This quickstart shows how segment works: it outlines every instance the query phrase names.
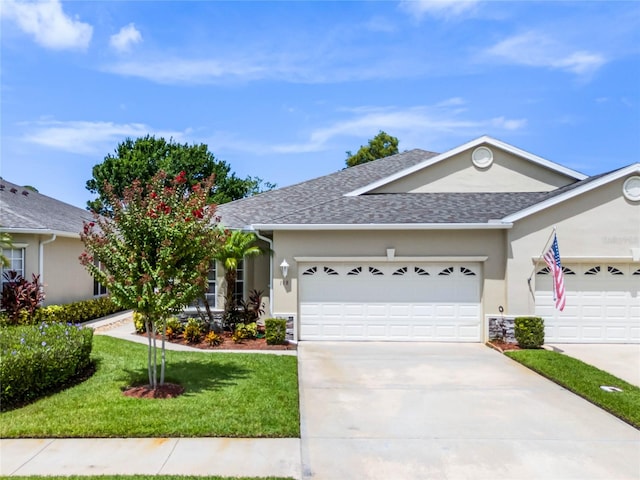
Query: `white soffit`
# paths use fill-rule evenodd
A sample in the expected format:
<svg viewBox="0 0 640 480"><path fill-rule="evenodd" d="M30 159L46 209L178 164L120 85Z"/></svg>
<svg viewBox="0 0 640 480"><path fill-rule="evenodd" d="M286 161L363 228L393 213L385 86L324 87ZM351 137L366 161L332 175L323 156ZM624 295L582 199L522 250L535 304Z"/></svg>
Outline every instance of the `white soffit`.
<svg viewBox="0 0 640 480"><path fill-rule="evenodd" d="M545 159L503 142L488 136L483 136L422 162L346 194L344 196L358 196L369 192L375 189L412 174L418 171L472 148L485 144L493 146L557 172L579 180L586 179L588 176L576 171Z"/></svg>
<svg viewBox="0 0 640 480"><path fill-rule="evenodd" d="M606 184L634 173L640 173L640 163L635 163L596 180L587 183L581 187L577 187L562 194L560 194L503 218L502 222L512 223L533 214L555 205L564 201L575 197Z"/></svg>

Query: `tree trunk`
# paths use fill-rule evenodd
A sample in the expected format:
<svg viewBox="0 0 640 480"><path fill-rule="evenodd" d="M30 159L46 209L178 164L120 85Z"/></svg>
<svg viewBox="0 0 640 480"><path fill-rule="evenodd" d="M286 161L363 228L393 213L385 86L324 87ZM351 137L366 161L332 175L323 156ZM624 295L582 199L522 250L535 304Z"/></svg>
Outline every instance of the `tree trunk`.
<svg viewBox="0 0 640 480"><path fill-rule="evenodd" d="M153 338L153 380L150 386L154 389L156 389L158 384L157 377L157 348L156 335L157 331L156 327L156 323L154 320L153 325L153 329L154 333Z"/></svg>
<svg viewBox="0 0 640 480"><path fill-rule="evenodd" d="M148 371L149 385L152 385L153 381L153 375L151 366L152 364L152 340L153 330L152 325L148 318L145 315L145 325L147 333L148 341Z"/></svg>
<svg viewBox="0 0 640 480"><path fill-rule="evenodd" d="M162 326L162 339L161 362L161 369L160 382L160 386L164 385L165 375L165 363L166 359L165 352L166 327L167 320L164 317L161 324Z"/></svg>

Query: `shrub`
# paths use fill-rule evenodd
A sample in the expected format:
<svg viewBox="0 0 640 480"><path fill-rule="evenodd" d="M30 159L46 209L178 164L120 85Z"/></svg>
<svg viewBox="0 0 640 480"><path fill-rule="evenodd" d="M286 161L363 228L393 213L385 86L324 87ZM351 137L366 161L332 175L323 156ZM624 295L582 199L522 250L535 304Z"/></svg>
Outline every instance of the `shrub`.
<svg viewBox="0 0 640 480"><path fill-rule="evenodd" d="M39 282L39 275L32 274L32 282L28 281L15 271L10 270L3 273L4 281L0 301L0 306L6 311L10 324L16 325L21 324L28 324L30 319L35 313L44 299L44 292L42 287Z"/></svg>
<svg viewBox="0 0 640 480"><path fill-rule="evenodd" d="M184 336L185 340L189 343L196 343L200 341L202 336L202 326L199 320L195 318L190 318L187 323L184 329Z"/></svg>
<svg viewBox="0 0 640 480"><path fill-rule="evenodd" d="M169 338L173 338L183 332L184 328L181 321L176 317L170 317L166 323L166 333Z"/></svg>
<svg viewBox="0 0 640 480"><path fill-rule="evenodd" d="M135 330L138 334L146 333L146 327L143 315L142 314L138 312L134 312L133 314L133 318Z"/></svg>
<svg viewBox="0 0 640 480"><path fill-rule="evenodd" d="M250 323L239 323L237 324L232 338L235 342L239 342L245 339L255 339L258 333L257 328L257 324L254 322Z"/></svg>
<svg viewBox="0 0 640 480"><path fill-rule="evenodd" d="M208 345L213 346L217 346L221 345L224 341L224 337L212 331L209 331L205 336L205 341Z"/></svg>
<svg viewBox="0 0 640 480"><path fill-rule="evenodd" d="M523 348L540 348L544 343L544 320L540 317L516 317L514 326L515 328L514 333L519 346Z"/></svg>
<svg viewBox="0 0 640 480"><path fill-rule="evenodd" d="M52 305L39 308L35 312L29 319L27 323L32 324L44 322L75 323L81 323L122 311L122 308L115 304L109 296L103 297L59 305Z"/></svg>
<svg viewBox="0 0 640 480"><path fill-rule="evenodd" d="M85 372L90 363L90 356L92 347L93 331L89 328L84 328L67 324L43 322L37 325L10 327L3 327L0 331L0 409L5 410L32 401L58 389Z"/></svg>
<svg viewBox="0 0 640 480"><path fill-rule="evenodd" d="M271 318L265 320L265 335L267 344L272 345L278 345L286 343L286 320L284 319Z"/></svg>

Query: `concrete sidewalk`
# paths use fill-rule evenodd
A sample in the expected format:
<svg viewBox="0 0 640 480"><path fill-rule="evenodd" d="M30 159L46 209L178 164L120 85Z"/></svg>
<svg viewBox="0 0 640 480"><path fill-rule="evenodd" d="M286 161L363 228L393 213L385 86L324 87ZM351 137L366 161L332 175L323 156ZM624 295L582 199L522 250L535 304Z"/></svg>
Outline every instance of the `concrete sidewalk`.
<svg viewBox="0 0 640 480"><path fill-rule="evenodd" d="M101 439L0 439L0 475L11 476L38 475L42 476L61 475L112 475L119 474L225 476L277 476L297 479L301 477L300 439L165 438L109 438Z"/></svg>

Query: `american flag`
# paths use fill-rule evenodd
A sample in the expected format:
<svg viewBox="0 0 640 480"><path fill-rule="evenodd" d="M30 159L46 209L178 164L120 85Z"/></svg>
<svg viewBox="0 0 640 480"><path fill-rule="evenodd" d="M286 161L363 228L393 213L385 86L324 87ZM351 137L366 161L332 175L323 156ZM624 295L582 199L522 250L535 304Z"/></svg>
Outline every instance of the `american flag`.
<svg viewBox="0 0 640 480"><path fill-rule="evenodd" d="M565 293L564 278L560 257L559 249L556 235L554 233L554 238L550 248L544 255L544 259L552 274L553 278L553 289L555 305L558 310L563 311L566 303Z"/></svg>

